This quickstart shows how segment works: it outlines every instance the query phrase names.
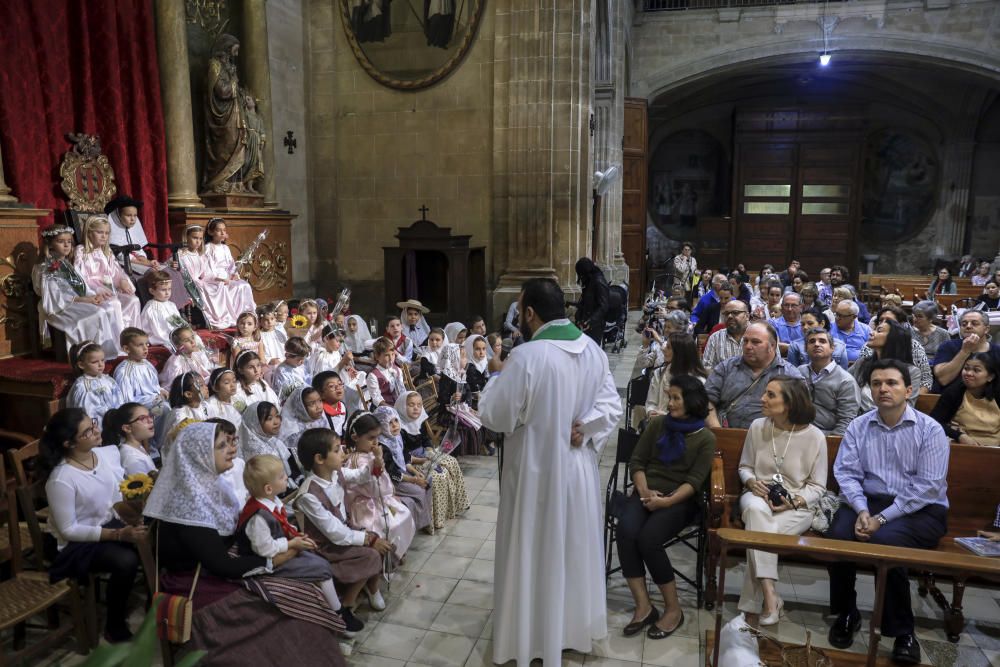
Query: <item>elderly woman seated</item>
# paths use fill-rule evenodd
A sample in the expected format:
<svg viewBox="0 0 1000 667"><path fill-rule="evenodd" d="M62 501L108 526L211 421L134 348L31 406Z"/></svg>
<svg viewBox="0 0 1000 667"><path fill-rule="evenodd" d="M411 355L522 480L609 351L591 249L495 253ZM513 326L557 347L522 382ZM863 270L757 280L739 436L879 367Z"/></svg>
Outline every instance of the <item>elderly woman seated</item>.
<svg viewBox="0 0 1000 667"><path fill-rule="evenodd" d="M663 545L693 521L698 512L702 492L711 470L715 446L715 434L704 426L710 404L702 380L688 375L674 375L669 380L668 414L653 418L639 439L629 464L635 488L620 513L617 534L618 553L623 573L636 605L632 620L624 629L624 636L634 636L648 626L647 637L661 640L676 631L685 622L677 594L674 571ZM645 576L647 570L663 596L664 608L662 615L652 604L646 587Z"/></svg>
<svg viewBox="0 0 1000 667"><path fill-rule="evenodd" d="M811 423L815 418L815 410L805 384L801 379L781 376L769 381L761 400L763 417L753 421L748 430L739 465L739 474L745 488L739 502L743 521L747 530L793 535L803 534L810 526L813 514L810 508L822 495L826 487L828 463L825 435ZM747 567L738 608L746 613L749 624L773 625L779 622L784 603L774 590L778 575L778 555L756 550L747 550Z"/></svg>
<svg viewBox="0 0 1000 667"><path fill-rule="evenodd" d="M939 346L950 339L950 335L947 330L937 325L936 321L939 315L939 310L935 301L923 300L915 304L912 309L911 326L913 337L923 348L928 359L933 359L937 352Z"/></svg>

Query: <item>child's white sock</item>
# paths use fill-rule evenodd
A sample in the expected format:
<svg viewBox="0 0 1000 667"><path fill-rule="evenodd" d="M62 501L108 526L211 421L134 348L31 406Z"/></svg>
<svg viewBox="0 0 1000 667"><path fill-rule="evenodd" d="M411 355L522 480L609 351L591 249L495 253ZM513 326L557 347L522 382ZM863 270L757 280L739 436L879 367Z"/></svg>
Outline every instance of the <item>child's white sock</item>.
<svg viewBox="0 0 1000 667"><path fill-rule="evenodd" d="M335 588L334 583L332 578L322 581L317 584L331 608L335 611L339 611L341 608L341 603Z"/></svg>

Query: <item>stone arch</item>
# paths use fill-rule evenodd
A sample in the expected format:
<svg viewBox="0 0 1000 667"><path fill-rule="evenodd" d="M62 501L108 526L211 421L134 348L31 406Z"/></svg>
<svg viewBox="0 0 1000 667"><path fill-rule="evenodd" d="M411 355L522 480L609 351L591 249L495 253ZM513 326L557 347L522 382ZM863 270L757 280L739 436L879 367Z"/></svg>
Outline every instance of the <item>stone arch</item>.
<svg viewBox="0 0 1000 667"><path fill-rule="evenodd" d="M800 39L783 39L776 41L772 38L743 43L734 48L678 63L673 60L668 66L632 83L633 94L652 100L672 90L728 71L791 62L806 62L814 60L822 49L822 41L814 38ZM1000 79L1000 54L955 44L924 41L902 36L880 35L876 38L869 36L849 36L838 38L832 51L835 67L838 55L870 54L884 61L926 62L940 67L949 67L993 80Z"/></svg>

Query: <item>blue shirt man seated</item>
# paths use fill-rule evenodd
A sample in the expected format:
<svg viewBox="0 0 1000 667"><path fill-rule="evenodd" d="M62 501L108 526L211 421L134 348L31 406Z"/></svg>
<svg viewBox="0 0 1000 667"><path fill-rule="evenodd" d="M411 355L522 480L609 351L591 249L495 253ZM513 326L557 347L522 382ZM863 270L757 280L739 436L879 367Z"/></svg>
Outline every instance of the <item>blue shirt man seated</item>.
<svg viewBox="0 0 1000 667"><path fill-rule="evenodd" d="M781 317L772 318L768 320L774 327L777 332L779 341L779 347L782 352L787 353L788 344L803 338L803 333L801 325L802 304L800 294L793 292L785 292L781 300Z"/></svg>
<svg viewBox="0 0 1000 667"><path fill-rule="evenodd" d="M835 338L840 340L846 345L849 362L853 363L858 359L861 349L871 337L871 328L859 320L859 308L857 302L841 300L834 309L835 321L830 331Z"/></svg>
<svg viewBox="0 0 1000 667"><path fill-rule="evenodd" d="M854 419L846 430L834 464L834 475L840 487L843 504L833 518L827 538L932 550L947 531L947 478L949 454L949 440L938 422L908 406L907 399L913 389L909 368L899 360L883 359L874 363L869 384L877 408ZM883 635L895 638L892 659L900 664L919 664L920 648L915 637L908 575L905 568L895 568L888 572L882 628ZM862 620L856 606L856 566L848 561L828 566L831 610L838 616L829 633L830 644L840 649L849 647Z"/></svg>

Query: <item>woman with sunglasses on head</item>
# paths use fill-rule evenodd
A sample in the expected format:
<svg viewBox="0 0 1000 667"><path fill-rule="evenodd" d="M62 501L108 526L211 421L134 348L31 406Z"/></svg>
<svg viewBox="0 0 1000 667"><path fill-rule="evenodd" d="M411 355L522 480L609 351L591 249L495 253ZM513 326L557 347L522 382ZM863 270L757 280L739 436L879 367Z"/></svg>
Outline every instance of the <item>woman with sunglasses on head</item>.
<svg viewBox="0 0 1000 667"><path fill-rule="evenodd" d="M94 573L110 574L107 590L107 616L104 637L110 643L128 641L132 636L127 623L129 595L138 571L139 559L133 544L145 535L145 527L125 525L117 515L115 505L122 500L119 484L124 477L118 447L103 447L100 427L81 408L66 408L54 414L47 424L39 445L41 474L46 481L45 489L50 511L49 529L57 541L58 551L49 572L52 582L68 578L83 579Z"/></svg>

